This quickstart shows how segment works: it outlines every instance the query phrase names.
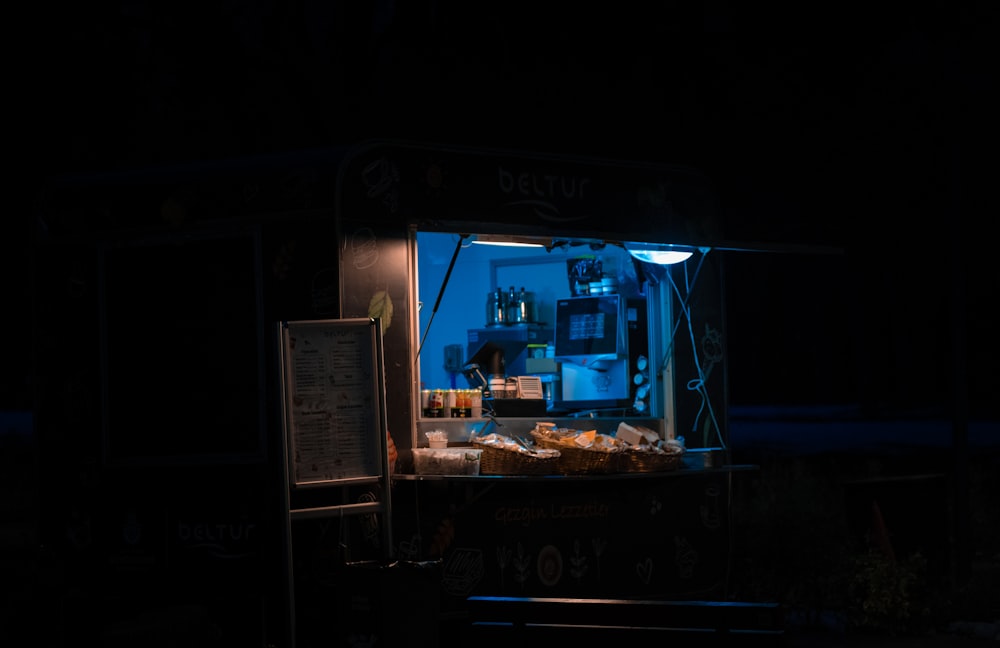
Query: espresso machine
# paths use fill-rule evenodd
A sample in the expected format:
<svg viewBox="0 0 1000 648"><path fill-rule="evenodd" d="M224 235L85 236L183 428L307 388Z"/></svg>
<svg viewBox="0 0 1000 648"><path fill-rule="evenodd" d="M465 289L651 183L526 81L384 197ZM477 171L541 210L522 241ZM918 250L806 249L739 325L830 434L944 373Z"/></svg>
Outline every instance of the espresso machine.
<svg viewBox="0 0 1000 648"><path fill-rule="evenodd" d="M560 364L560 397L552 404L558 408L568 410L607 409L629 409L633 404L631 367L635 365L632 359L648 352L645 300L629 299L619 294L602 294L559 299L556 306L555 341L555 358Z"/></svg>

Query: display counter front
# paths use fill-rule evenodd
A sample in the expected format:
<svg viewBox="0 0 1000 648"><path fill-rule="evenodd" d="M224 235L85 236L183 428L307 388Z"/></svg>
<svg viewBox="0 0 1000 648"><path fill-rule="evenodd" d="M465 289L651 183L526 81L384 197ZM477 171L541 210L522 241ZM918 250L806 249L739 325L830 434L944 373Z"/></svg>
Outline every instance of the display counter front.
<svg viewBox="0 0 1000 648"><path fill-rule="evenodd" d="M724 600L726 594L731 533L729 514L732 481L737 473L755 470L753 465L685 468L662 472L598 475L473 476L396 474L393 479L394 525L400 561L441 561L442 612L462 613L469 596L489 596Z"/></svg>

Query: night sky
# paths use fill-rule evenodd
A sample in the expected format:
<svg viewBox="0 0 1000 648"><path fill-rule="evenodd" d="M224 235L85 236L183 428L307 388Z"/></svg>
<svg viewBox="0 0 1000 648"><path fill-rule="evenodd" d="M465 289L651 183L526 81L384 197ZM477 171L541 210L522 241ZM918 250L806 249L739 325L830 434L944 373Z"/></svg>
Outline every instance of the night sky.
<svg viewBox="0 0 1000 648"><path fill-rule="evenodd" d="M728 239L837 247L842 255L735 254L727 258L731 403L738 405L852 404L873 415L950 414L967 391L973 414L989 414L999 392L995 306L1000 290L986 229L994 218L985 127L993 118L995 2L922 3L890 8L859 3L799 3L780 8L721 1L690 6L674 1L631 10L576 4L427 2L273 3L259 2L197 4L130 2L29 9L18 50L15 136L27 146L15 161L35 210L40 181L51 174L116 170L355 144L374 137L691 165L705 172L717 186ZM31 309L31 287L21 279L31 262L32 209L8 217L12 234L4 237L4 275L12 279L5 313ZM2 409L29 408L30 377L5 371ZM26 345L16 345L13 365L29 362ZM4 332L18 333L20 325L7 316Z"/></svg>

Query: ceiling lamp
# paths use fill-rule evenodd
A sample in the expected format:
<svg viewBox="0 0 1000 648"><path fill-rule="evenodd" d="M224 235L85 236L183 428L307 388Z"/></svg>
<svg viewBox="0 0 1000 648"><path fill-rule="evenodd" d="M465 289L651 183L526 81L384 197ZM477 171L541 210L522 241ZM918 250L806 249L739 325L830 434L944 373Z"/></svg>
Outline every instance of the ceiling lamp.
<svg viewBox="0 0 1000 648"><path fill-rule="evenodd" d="M695 249L687 246L667 244L626 242L622 245L633 257L641 261L657 265L670 265L683 262L692 256Z"/></svg>

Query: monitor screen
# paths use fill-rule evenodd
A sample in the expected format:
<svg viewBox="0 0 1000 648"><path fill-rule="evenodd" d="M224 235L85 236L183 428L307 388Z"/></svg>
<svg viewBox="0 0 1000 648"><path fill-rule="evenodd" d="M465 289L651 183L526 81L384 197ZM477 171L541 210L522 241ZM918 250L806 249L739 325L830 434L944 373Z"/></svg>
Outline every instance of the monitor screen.
<svg viewBox="0 0 1000 648"><path fill-rule="evenodd" d="M557 359L587 366L599 361L615 360L627 356L621 295L611 294L568 298L558 300L556 307L555 355Z"/></svg>

